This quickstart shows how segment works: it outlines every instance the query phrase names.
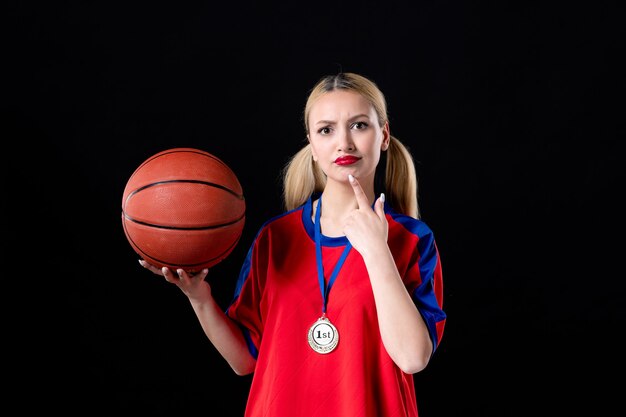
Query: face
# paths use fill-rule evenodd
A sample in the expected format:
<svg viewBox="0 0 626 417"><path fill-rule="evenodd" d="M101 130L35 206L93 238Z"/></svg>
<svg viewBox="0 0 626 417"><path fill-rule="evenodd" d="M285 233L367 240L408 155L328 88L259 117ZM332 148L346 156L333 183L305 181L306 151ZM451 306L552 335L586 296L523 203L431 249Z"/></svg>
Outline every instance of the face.
<svg viewBox="0 0 626 417"><path fill-rule="evenodd" d="M308 136L314 159L327 176L327 181L348 182L348 173L358 178L360 183L373 183L376 167L380 159L381 151L386 150L389 144L389 128L387 122L381 129L375 109L366 99L356 92L341 90L335 90L321 95L311 108L309 115L309 132Z"/></svg>

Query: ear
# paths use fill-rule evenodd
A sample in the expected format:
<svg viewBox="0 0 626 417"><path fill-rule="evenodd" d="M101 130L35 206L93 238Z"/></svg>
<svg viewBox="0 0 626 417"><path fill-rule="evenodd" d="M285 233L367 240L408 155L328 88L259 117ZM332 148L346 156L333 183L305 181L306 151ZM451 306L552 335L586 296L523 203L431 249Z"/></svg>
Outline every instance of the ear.
<svg viewBox="0 0 626 417"><path fill-rule="evenodd" d="M317 162L318 159L314 149L311 143L309 135L307 133L307 139L309 143L308 145L310 149L312 156L313 161Z"/></svg>
<svg viewBox="0 0 626 417"><path fill-rule="evenodd" d="M381 146L381 150L385 152L388 148L390 143L391 138L390 133L389 122L387 121L382 128L383 138Z"/></svg>

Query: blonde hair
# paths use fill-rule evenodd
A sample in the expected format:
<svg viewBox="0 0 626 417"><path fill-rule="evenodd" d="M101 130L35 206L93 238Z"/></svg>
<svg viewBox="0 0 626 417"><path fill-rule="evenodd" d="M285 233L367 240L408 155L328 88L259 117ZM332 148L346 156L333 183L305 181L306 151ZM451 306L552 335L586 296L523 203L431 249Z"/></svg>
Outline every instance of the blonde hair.
<svg viewBox="0 0 626 417"><path fill-rule="evenodd" d="M388 152L385 173L385 187L387 202L397 211L415 218L419 218L419 212L417 196L417 177L413 159L408 149L396 138L391 136ZM326 183L326 176L313 159L310 146L308 143L290 159L282 171L284 207L288 210L294 209L305 203L314 192L322 192ZM308 121L310 110L320 96L326 93L339 89L354 91L360 94L368 100L376 111L381 128L388 122L386 99L376 84L363 76L353 73L340 73L336 75L326 76L318 81L309 94L304 111L304 124L307 135L309 131Z"/></svg>

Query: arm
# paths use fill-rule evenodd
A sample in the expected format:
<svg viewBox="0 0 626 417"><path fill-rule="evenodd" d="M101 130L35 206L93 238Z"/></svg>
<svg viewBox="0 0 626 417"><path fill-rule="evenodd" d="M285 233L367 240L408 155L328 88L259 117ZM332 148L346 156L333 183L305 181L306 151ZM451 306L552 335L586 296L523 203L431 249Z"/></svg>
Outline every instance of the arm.
<svg viewBox="0 0 626 417"><path fill-rule="evenodd" d="M371 246L363 251L363 258L369 274L375 301L382 340L388 353L397 365L406 373L415 373L424 369L428 363L433 351L433 345L426 324L407 290L398 272L391 253L387 245L376 245L372 242Z"/></svg>
<svg viewBox="0 0 626 417"><path fill-rule="evenodd" d="M159 269L143 261L139 261L141 265L158 275L162 275L167 281L178 286L188 298L203 330L211 342L238 375L244 375L253 372L256 362L249 352L242 332L238 325L223 312L212 296L210 285L205 279L208 273L207 268L194 276L181 269L177 269L178 277L167 268Z"/></svg>
<svg viewBox="0 0 626 417"><path fill-rule="evenodd" d="M353 246L362 256L369 274L375 301L382 340L389 355L404 373L417 373L426 367L433 351L433 346L426 324L402 281L387 242L388 226L384 211L384 196L376 201L374 212L370 207L369 202L357 180L350 179L360 208L355 210L346 224L344 231Z"/></svg>

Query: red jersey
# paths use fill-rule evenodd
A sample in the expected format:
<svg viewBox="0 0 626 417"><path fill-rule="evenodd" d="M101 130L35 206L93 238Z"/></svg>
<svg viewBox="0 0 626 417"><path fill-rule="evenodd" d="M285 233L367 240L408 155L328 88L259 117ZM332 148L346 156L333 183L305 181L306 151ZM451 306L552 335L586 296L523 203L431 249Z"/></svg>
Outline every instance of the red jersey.
<svg viewBox="0 0 626 417"><path fill-rule="evenodd" d="M240 324L246 337L251 354L257 359L245 413L245 417L297 417L302 416L347 417L414 417L418 416L413 376L400 371L386 351L380 335L373 292L362 256L354 248L350 251L327 297L326 315L339 333L339 345L331 352L322 354L313 350L307 341L309 329L322 315L323 299L317 274L311 197L304 205L270 220L262 226L250 248L241 270L233 302L226 311L228 316ZM389 226L388 243L403 281L428 327L434 349L438 348L443 332L446 316L442 308L442 277L439 255L432 232L424 222L396 212L386 204L385 211ZM323 269L327 280L348 241L346 237L328 237L321 235Z"/></svg>

